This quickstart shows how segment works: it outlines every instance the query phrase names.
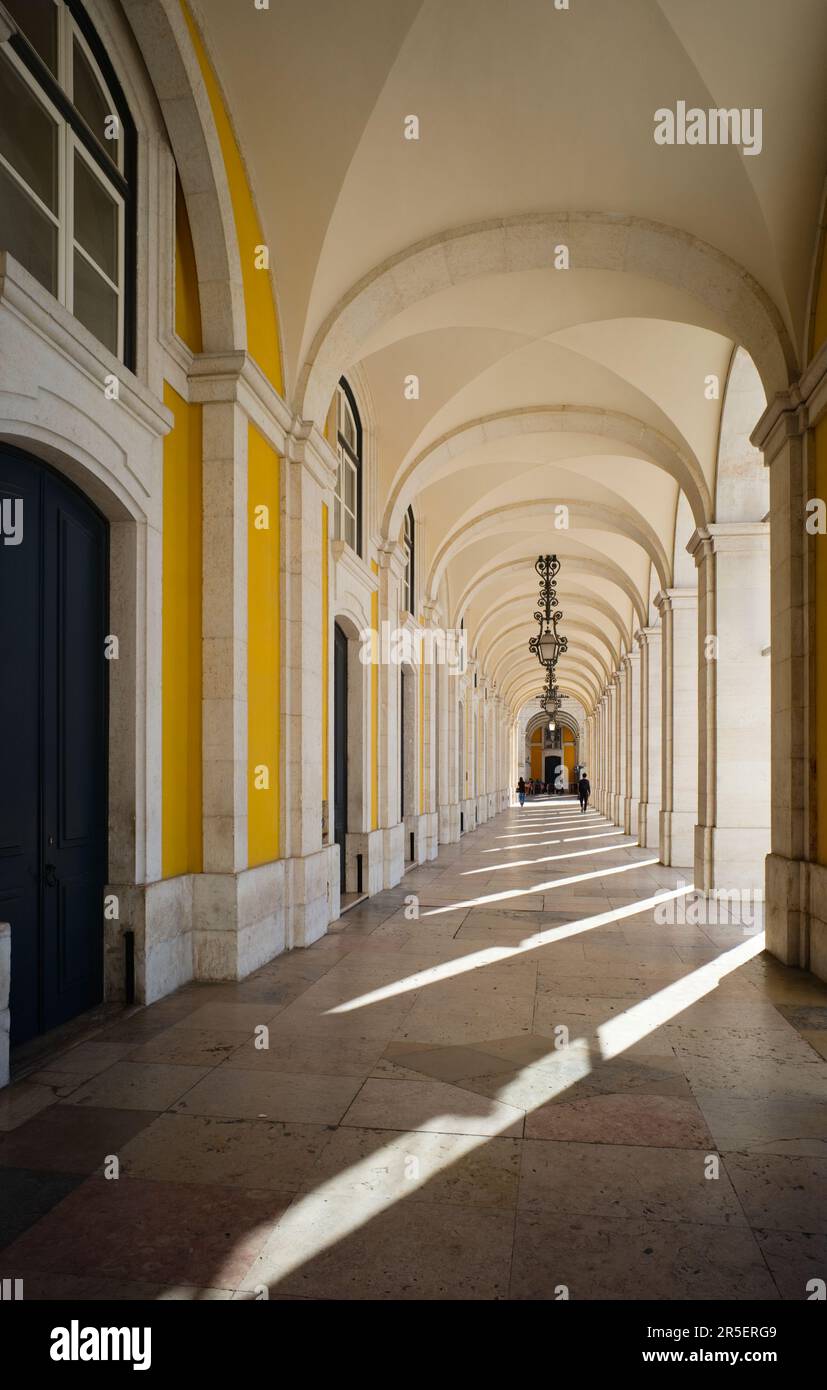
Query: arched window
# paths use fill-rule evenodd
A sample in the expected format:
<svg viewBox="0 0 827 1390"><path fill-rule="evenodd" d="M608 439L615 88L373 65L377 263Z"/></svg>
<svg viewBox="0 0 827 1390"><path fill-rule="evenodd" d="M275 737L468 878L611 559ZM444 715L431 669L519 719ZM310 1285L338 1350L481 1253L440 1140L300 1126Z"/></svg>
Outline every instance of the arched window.
<svg viewBox="0 0 827 1390"><path fill-rule="evenodd" d="M413 615L415 611L415 522L412 507L409 507L405 514L403 534L403 542L406 558L406 564L404 582L404 601L406 610Z"/></svg>
<svg viewBox="0 0 827 1390"><path fill-rule="evenodd" d="M135 131L109 59L77 0L2 0L16 29L0 47L0 248L8 251L107 348L131 366L134 287L134 191Z"/></svg>
<svg viewBox="0 0 827 1390"><path fill-rule="evenodd" d="M360 555L362 546L361 502L362 498L362 427L355 399L347 382L341 378L337 394L337 443L338 471L334 502L334 538L343 540Z"/></svg>

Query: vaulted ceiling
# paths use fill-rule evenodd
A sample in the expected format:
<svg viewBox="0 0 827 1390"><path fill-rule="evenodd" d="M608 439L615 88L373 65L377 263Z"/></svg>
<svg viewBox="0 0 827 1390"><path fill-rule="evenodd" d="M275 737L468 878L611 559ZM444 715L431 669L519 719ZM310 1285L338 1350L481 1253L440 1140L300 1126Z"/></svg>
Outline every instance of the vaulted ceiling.
<svg viewBox="0 0 827 1390"><path fill-rule="evenodd" d="M462 617L483 666L516 711L538 687L536 660L527 657L537 554L554 550L561 559L560 594L570 652L560 663L560 683L589 707L638 628L650 621L652 593L686 579L684 543L696 525L714 519L721 398L736 344L750 351L768 395L800 364L806 339L808 291L827 153L827 5L811 0L574 0L562 11L549 0L275 0L268 11L218 0L191 0L223 87L275 265L288 393L294 408L319 420L340 372L358 376L377 441L378 492L369 527L375 537L397 537L405 508L413 502L421 541L420 578L450 624ZM653 139L654 113L681 100L693 107L762 108L762 149L752 157L731 146L658 146ZM418 116L419 140L404 139L405 117ZM719 398L708 399L703 384L712 375L722 384ZM554 266L558 245L569 247L569 269ZM418 399L403 388L417 376Z"/></svg>

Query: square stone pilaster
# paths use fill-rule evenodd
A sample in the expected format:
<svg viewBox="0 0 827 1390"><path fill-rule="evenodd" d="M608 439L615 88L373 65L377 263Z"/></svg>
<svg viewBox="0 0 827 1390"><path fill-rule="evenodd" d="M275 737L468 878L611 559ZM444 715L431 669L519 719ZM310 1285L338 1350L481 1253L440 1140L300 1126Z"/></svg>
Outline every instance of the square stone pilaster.
<svg viewBox="0 0 827 1390"><path fill-rule="evenodd" d="M763 889L765 858L770 846L770 788L765 751L770 729L770 673L767 659L769 600L769 525L762 521L713 524L693 534L688 546L699 570L699 710L698 819L695 832L695 888L705 892L735 888Z"/></svg>
<svg viewBox="0 0 827 1390"><path fill-rule="evenodd" d="M659 593L654 600L660 614L663 634L662 653L662 803L660 817L660 858L664 864L676 866L694 865L694 830L697 812L697 742L698 732L697 651L697 590L673 588Z"/></svg>
<svg viewBox="0 0 827 1390"><path fill-rule="evenodd" d="M816 495L816 429L827 416L827 347L825 343L798 381L771 401L751 437L770 470L770 511L771 781L771 851L766 860L766 936L768 949L785 963L812 969L827 979L827 942L824 911L817 898L826 881L819 848L817 764L819 749L823 749L823 693L819 689L819 629L816 624L817 605L824 600L816 591L816 546L827 546L827 540L808 529L808 502Z"/></svg>
<svg viewBox="0 0 827 1390"><path fill-rule="evenodd" d="M642 847L658 847L660 839L661 780L662 774L661 732L662 702L661 695L662 635L660 624L640 629L635 636L640 649L640 734L639 741L640 763L640 799L638 819L638 839Z"/></svg>

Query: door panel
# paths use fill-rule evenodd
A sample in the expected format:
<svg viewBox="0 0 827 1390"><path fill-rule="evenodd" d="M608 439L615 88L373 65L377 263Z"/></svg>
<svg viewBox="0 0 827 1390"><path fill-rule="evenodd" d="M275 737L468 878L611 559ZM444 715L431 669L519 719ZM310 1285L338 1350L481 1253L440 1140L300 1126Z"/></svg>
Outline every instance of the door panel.
<svg viewBox="0 0 827 1390"><path fill-rule="evenodd" d="M347 829L347 746L348 712L348 639L337 624L334 628L334 840L340 847L340 889L344 894L346 881L345 864L345 840Z"/></svg>
<svg viewBox="0 0 827 1390"><path fill-rule="evenodd" d="M3 730L20 729L12 761L13 775L0 793L0 825L19 826L19 851L0 854L0 912L12 925L12 1030L15 1043L58 1025L102 998L102 897L107 875L107 663L104 658L107 611L108 538L106 522L80 493L46 467L13 451L4 451L0 460L0 481L24 497L24 543L18 547L0 546L0 655L5 669L25 670L31 677L0 697ZM19 604L27 617L19 624L9 610Z"/></svg>
<svg viewBox="0 0 827 1390"><path fill-rule="evenodd" d="M40 559L41 481L36 470L22 466L18 458L0 448L0 502L22 500L23 539L20 545L7 545L0 537L0 734L3 744L3 774L0 778L0 918L12 925L12 1026L15 1036L26 1038L39 1030L39 928L41 885L39 853L41 671L40 666L41 587Z"/></svg>

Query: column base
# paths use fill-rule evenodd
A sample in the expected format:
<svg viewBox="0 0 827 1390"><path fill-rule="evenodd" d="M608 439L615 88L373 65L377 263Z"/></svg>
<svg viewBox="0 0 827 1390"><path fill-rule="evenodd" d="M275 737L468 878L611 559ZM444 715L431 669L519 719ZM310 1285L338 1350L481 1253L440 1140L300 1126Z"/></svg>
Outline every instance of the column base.
<svg viewBox="0 0 827 1390"><path fill-rule="evenodd" d="M345 841L346 863L345 872L346 892L360 892L372 895L384 889L385 866L384 861L384 835L381 829L369 832L346 834Z"/></svg>
<svg viewBox="0 0 827 1390"><path fill-rule="evenodd" d="M448 844L457 842L460 837L460 803L453 803L440 806L438 810L438 838L440 844Z"/></svg>
<svg viewBox="0 0 827 1390"><path fill-rule="evenodd" d="M390 888L396 886L403 878L405 857L404 850L404 824L401 820L396 825L386 828L382 832L384 844L384 888Z"/></svg>
<svg viewBox="0 0 827 1390"><path fill-rule="evenodd" d="M708 892L716 889L739 888L763 890L765 878L765 866L770 844L770 828L724 828L696 824L694 839L694 882L699 891Z"/></svg>
<svg viewBox="0 0 827 1390"><path fill-rule="evenodd" d="M690 877L694 869L694 837L695 823L694 814L690 812L660 810L660 831L659 838L661 862L665 865L685 868Z"/></svg>
<svg viewBox="0 0 827 1390"><path fill-rule="evenodd" d="M624 809L625 799L621 793L614 793L611 799L611 817L614 823L620 827L624 826Z"/></svg>
<svg viewBox="0 0 827 1390"><path fill-rule="evenodd" d="M638 808L638 838L640 847L659 849L660 845L660 808L659 803L647 802L640 802Z"/></svg>
<svg viewBox="0 0 827 1390"><path fill-rule="evenodd" d="M0 922L0 1088L9 1083L9 1051L10 1017L9 1003L10 993L10 963L11 929L8 923Z"/></svg>
<svg viewBox="0 0 827 1390"><path fill-rule="evenodd" d="M489 813L489 804L487 794L478 798L476 802L476 810L477 814L476 819L477 825L483 824L487 821Z"/></svg>
<svg viewBox="0 0 827 1390"><path fill-rule="evenodd" d="M124 936L130 929L134 935L135 1001L148 1005L195 978L193 935L195 875L186 874L144 885L108 884L105 890L107 898L116 898L118 917L104 921L104 1000L124 1001L126 994Z"/></svg>
<svg viewBox="0 0 827 1390"><path fill-rule="evenodd" d="M406 817L404 824L404 849L406 865L423 863L436 857L438 850L438 817L436 812Z"/></svg>
<svg viewBox="0 0 827 1390"><path fill-rule="evenodd" d="M827 867L806 861L789 859L771 852L766 859L766 880L765 927L767 949L785 964L809 970L823 980L827 980Z"/></svg>
<svg viewBox="0 0 827 1390"><path fill-rule="evenodd" d="M304 857L297 857L284 861L288 904L288 933L285 947L307 947L326 933L329 922L338 919L340 912L340 889L339 846L334 843Z"/></svg>
<svg viewBox="0 0 827 1390"><path fill-rule="evenodd" d="M197 874L192 877L192 943L193 977L199 980L240 980L284 950L286 942L285 884L285 861L279 860L233 874Z"/></svg>

